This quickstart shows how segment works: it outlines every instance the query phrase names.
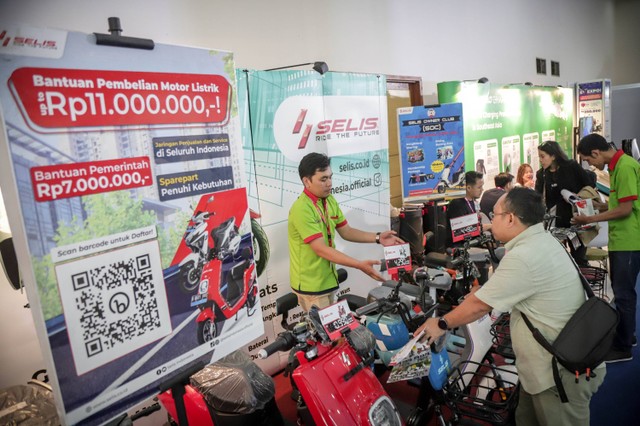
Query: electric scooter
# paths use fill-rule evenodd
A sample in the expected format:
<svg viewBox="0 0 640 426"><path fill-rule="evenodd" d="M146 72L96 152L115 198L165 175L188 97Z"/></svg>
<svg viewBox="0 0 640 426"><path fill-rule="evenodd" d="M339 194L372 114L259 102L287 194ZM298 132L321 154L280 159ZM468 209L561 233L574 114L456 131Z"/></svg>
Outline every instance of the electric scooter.
<svg viewBox="0 0 640 426"><path fill-rule="evenodd" d="M440 426L457 424L464 419L473 418L496 424L509 424L512 420L518 397L519 387L515 366L510 364L498 366L493 356L493 352L497 353L495 336L497 332L492 325L492 318L488 314L475 321L446 334L431 346L431 363L428 376L421 378L419 383L420 389L417 405L420 409L413 412L421 415L420 421L436 417ZM382 309L393 305L394 293L388 299L382 298L374 301L356 310L357 315L370 316ZM500 354L504 356L514 351L506 347L504 328L499 330L503 350ZM446 420L442 408L445 404L451 411L451 418ZM384 337L385 332L373 332L377 340ZM421 275L422 271L416 271L416 275ZM407 327L411 329L412 325L409 321ZM433 281L427 281L427 287ZM504 321L498 325L504 327ZM415 417L406 421L413 421Z"/></svg>
<svg viewBox="0 0 640 426"><path fill-rule="evenodd" d="M495 248L496 244L491 234L483 233L478 237L464 240L463 246L447 249L447 253L428 252L423 259L424 267L416 269L424 273L428 269L439 269L445 273L450 274L453 282L449 291L439 290L435 300L441 304L441 308L449 308L456 305L459 299L469 293L472 287L484 284L488 278L488 268L490 264L497 265L504 254L504 247ZM482 273L478 266L482 266ZM429 237L426 239L428 245Z"/></svg>
<svg viewBox="0 0 640 426"><path fill-rule="evenodd" d="M191 293L198 288L203 267L208 262L209 244L209 219L215 214L205 210L196 212L192 217L188 225L183 238L186 246L191 250L190 254L186 256L180 261L179 266L182 278L180 288L187 293ZM213 202L214 198L212 195L207 201L206 206Z"/></svg>
<svg viewBox="0 0 640 426"><path fill-rule="evenodd" d="M244 352L236 351L203 368L202 363L195 365L164 382L160 386L161 393L156 397L169 414L170 425L221 426L244 426L249 424L255 426L284 426L284 421L275 401L275 385L272 378L264 373Z"/></svg>
<svg viewBox="0 0 640 426"><path fill-rule="evenodd" d="M440 180L436 185L435 190L440 194L445 193L448 188L464 188L465 184L464 161L462 163L455 172L452 177L451 175L453 166L462 152L463 152L462 148L451 161L444 169L441 175Z"/></svg>
<svg viewBox="0 0 640 426"><path fill-rule="evenodd" d="M394 355L411 340L412 334L424 321L432 315L436 308L434 288L448 290L451 286L451 279L449 274L444 274L437 270L430 271L439 277L433 279L427 275L415 281L410 272L400 269L394 279L384 282L381 286L373 288L369 293L366 301L370 304L364 313L363 307L366 303L349 298L351 308L355 310L356 315L373 334L376 340L376 373L382 373L387 369ZM376 307L372 307L371 303L377 303Z"/></svg>
<svg viewBox="0 0 640 426"><path fill-rule="evenodd" d="M250 247L245 247L238 255L242 238L239 234L234 218L232 217L225 221L212 231L213 247L208 251L207 262L204 266L200 280L198 293L192 297L191 306L197 306L201 311L196 319L198 344L202 344L211 340L219 335L224 321L236 315L245 305L249 316L253 314L252 310L257 300L258 292L255 264L252 260L252 251Z"/></svg>
<svg viewBox="0 0 640 426"><path fill-rule="evenodd" d="M342 301L321 310L314 306L308 313L307 320L291 326L287 324L288 311L297 306L297 297L291 293L276 299L276 313L282 315L282 324L285 331L279 334L275 341L261 350L258 357L264 359L279 351L289 351L298 363L291 374L293 382L299 394L297 404L299 422L305 425L385 425L394 426L403 424L397 408L369 367L373 360L374 338L368 330L360 325L350 311L346 301Z"/></svg>

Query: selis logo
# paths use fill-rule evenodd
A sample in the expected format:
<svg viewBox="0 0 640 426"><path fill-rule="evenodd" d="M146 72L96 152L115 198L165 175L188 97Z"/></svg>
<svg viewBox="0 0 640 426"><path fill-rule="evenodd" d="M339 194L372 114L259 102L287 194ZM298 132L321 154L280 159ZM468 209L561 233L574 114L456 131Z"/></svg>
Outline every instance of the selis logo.
<svg viewBox="0 0 640 426"><path fill-rule="evenodd" d="M297 163L308 152L329 152L332 156L351 155L383 148L383 135L386 135L386 122L381 118L382 112L386 113L386 99L376 96L294 96L284 99L275 112L273 124L273 136L280 151L289 160Z"/></svg>
<svg viewBox="0 0 640 426"><path fill-rule="evenodd" d="M56 49L57 47L57 42L54 40L42 40L33 37L17 36L12 37L9 35L7 30L0 30L0 45L3 47L7 47L11 44L16 47L29 47L33 48Z"/></svg>
<svg viewBox="0 0 640 426"><path fill-rule="evenodd" d="M317 140L326 140L329 134L338 133L371 131L378 128L379 117L370 117L366 118L343 118L324 120L317 123L315 133ZM292 134L297 135L302 131L301 137L298 144L298 149L305 149L314 126L310 123L305 123L305 119L307 115L308 109L301 108L293 127ZM304 124L304 131L301 130Z"/></svg>

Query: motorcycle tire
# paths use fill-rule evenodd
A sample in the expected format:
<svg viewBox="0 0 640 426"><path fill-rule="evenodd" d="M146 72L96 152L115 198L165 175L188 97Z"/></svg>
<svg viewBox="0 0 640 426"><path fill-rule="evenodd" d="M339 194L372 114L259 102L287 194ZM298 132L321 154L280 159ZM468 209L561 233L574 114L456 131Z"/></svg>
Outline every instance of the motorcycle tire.
<svg viewBox="0 0 640 426"><path fill-rule="evenodd" d="M205 319L205 320L197 324L197 336L198 344L201 345L214 339L218 336L220 332L218 323L211 319Z"/></svg>
<svg viewBox="0 0 640 426"><path fill-rule="evenodd" d="M260 224L255 219L251 219L251 225L253 237L254 254L254 258L256 265L256 271L258 277L265 271L270 254L270 248L267 236Z"/></svg>
<svg viewBox="0 0 640 426"><path fill-rule="evenodd" d="M247 300L246 303L249 310L250 310L255 306L257 299L257 294L253 294L253 292L251 287L247 296Z"/></svg>
<svg viewBox="0 0 640 426"><path fill-rule="evenodd" d="M446 190L445 186L442 185L437 187L437 192L440 194L444 193Z"/></svg>
<svg viewBox="0 0 640 426"><path fill-rule="evenodd" d="M184 294L185 293L189 294L197 289L200 283L200 277L203 269L195 267L193 263L188 263L181 268L181 273L180 288Z"/></svg>
<svg viewBox="0 0 640 426"><path fill-rule="evenodd" d="M431 418L433 417L433 407L430 407L430 410L425 410L419 407L412 410L408 417L406 421L406 426L426 426Z"/></svg>

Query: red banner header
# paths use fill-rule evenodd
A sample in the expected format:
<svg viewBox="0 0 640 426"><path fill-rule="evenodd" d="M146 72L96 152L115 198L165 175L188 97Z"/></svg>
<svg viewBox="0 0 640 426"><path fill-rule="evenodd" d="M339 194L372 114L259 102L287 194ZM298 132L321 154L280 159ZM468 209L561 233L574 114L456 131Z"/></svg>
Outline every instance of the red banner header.
<svg viewBox="0 0 640 426"><path fill-rule="evenodd" d="M220 75L137 72L43 68L20 68L13 72L9 81L12 92L26 120L44 128L55 128L197 123L227 123L231 96L231 87L226 79Z"/></svg>

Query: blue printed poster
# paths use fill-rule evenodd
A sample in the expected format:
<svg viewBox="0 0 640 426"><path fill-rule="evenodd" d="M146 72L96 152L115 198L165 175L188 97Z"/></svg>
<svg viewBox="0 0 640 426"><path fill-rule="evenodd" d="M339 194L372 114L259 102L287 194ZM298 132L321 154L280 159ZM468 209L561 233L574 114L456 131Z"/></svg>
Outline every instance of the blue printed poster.
<svg viewBox="0 0 640 426"><path fill-rule="evenodd" d="M399 149L402 167L401 171L403 198L429 198L442 197L446 195L458 195L464 188L465 159L464 154L464 141L462 107L461 103L446 104L403 108L398 109Z"/></svg>

